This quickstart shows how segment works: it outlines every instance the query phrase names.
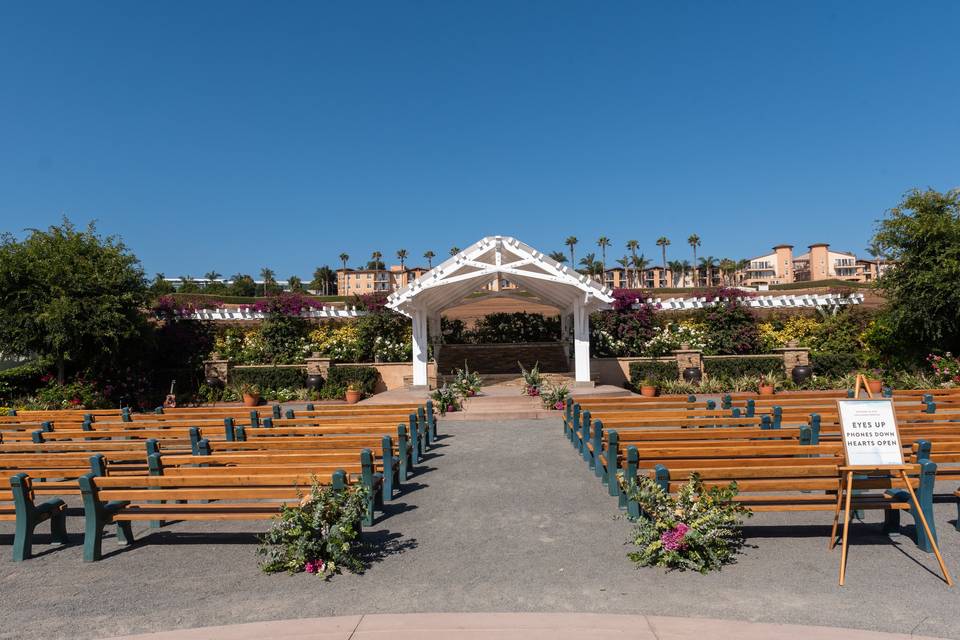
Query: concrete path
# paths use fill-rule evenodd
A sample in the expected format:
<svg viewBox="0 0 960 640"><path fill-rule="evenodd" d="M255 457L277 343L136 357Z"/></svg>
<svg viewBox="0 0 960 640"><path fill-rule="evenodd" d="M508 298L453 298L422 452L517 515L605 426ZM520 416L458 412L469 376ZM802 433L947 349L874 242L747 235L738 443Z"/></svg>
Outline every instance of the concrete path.
<svg viewBox="0 0 960 640"><path fill-rule="evenodd" d="M111 640L259 640L266 637L276 640L534 640L758 640L797 638L808 640L924 640L924 636L852 630L837 628L738 622L727 620L608 614L481 613L477 614L382 614L276 621L119 637Z"/></svg>
<svg viewBox="0 0 960 640"><path fill-rule="evenodd" d="M443 438L402 496L389 505L390 515L364 533L379 546L365 575L337 575L327 582L310 575L266 575L257 570L254 532L264 529L264 523L177 523L154 533L140 527L137 546L121 550L112 538L105 542L103 562L82 563L82 520L70 519L73 546L58 550L39 545L40 557L21 564L0 559L0 638L89 638L264 621L369 614L486 612L623 614L833 626L960 639L957 589L949 589L937 578L935 559L917 550L906 535L884 536L876 525L854 525L846 588L836 585L838 555L825 550L831 513L757 514L746 529L750 545L737 563L709 576L634 567L626 557L630 524L620 518L614 502L564 439L559 417L545 420L480 422L440 421ZM950 570L960 576L960 534L951 527L957 512L952 504L937 505L936 522ZM711 639L714 622L693 623L688 638ZM11 549L13 526L0 522L0 550Z"/></svg>

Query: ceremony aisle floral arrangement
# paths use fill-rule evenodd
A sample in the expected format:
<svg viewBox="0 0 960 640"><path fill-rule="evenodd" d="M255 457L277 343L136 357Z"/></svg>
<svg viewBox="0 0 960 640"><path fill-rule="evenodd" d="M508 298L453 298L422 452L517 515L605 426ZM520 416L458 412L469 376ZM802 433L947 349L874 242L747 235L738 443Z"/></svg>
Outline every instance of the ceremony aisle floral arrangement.
<svg viewBox="0 0 960 640"><path fill-rule="evenodd" d="M734 481L726 487L712 487L707 491L698 473L692 473L687 483L683 485L674 498L652 479L642 475L637 483L631 483L624 488L629 498L639 504L640 512L631 541L640 549L627 556L640 566L656 566L670 569L693 570L703 573L720 569L723 565L731 562L744 543L741 528L741 519L753 515L748 509L733 500L739 491Z"/></svg>
<svg viewBox="0 0 960 640"><path fill-rule="evenodd" d="M566 385L549 386L542 394L541 397L544 407L553 410L563 410L570 392Z"/></svg>
<svg viewBox="0 0 960 640"><path fill-rule="evenodd" d="M540 396L544 381L539 369L539 361L528 371L524 367L522 363L518 362L524 382L523 393L528 396L535 397Z"/></svg>
<svg viewBox="0 0 960 640"><path fill-rule="evenodd" d="M462 407L462 402L461 397L456 388L445 384L445 385L435 391L431 394L431 398L439 409L441 415L445 415L448 412L460 411Z"/></svg>
<svg viewBox="0 0 960 640"><path fill-rule="evenodd" d="M469 370L467 363L465 361L463 369L457 369L453 372L454 380L452 386L463 398L476 396L482 386L483 382L481 377L478 372Z"/></svg>
<svg viewBox="0 0 960 640"><path fill-rule="evenodd" d="M364 568L359 555L361 540L360 522L366 507L368 488L359 484L336 490L329 486L321 485L314 481L309 495L303 498L298 506L285 506L275 518L270 528L261 538L257 553L261 557L260 568L267 573L286 571L291 574L303 571L326 577L344 570L356 572Z"/></svg>

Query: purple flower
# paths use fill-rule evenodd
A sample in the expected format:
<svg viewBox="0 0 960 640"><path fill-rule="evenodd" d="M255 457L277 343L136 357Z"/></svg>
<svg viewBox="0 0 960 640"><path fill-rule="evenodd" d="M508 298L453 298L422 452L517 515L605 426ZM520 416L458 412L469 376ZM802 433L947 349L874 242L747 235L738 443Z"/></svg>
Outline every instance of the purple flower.
<svg viewBox="0 0 960 640"><path fill-rule="evenodd" d="M687 545L684 541L685 535L689 530L689 526L683 523L679 523L676 527L664 532L661 536L661 541L664 548L668 551L681 551L687 548Z"/></svg>
<svg viewBox="0 0 960 640"><path fill-rule="evenodd" d="M324 560L310 560L305 564L304 569L307 573L315 574L324 572L326 567Z"/></svg>

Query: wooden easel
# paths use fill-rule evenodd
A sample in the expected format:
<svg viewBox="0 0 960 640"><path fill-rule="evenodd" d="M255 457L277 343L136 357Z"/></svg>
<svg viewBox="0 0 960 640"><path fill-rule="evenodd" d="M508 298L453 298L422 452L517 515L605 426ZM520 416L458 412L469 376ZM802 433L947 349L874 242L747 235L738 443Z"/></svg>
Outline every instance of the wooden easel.
<svg viewBox="0 0 960 640"><path fill-rule="evenodd" d="M891 465L867 468L859 466L855 467L843 466L838 468L844 475L844 481L839 489L838 493L829 549L835 549L838 523L842 502L844 511L839 580L839 585L844 586L848 546L850 517L854 477L854 473L876 471L896 472L899 477L903 482L913 502L916 513L931 545L948 586L952 587L953 583L938 547L909 478L907 472L913 465Z"/></svg>
<svg viewBox="0 0 960 640"><path fill-rule="evenodd" d="M857 374L855 382L853 397L855 399L859 399L861 387L867 394L868 398L873 399L873 393L869 390L868 379L862 374Z"/></svg>

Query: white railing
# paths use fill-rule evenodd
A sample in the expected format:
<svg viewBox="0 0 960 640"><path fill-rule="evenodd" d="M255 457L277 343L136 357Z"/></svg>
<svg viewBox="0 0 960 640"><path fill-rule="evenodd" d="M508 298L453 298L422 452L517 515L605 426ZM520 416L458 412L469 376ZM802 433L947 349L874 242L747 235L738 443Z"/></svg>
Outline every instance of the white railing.
<svg viewBox="0 0 960 640"><path fill-rule="evenodd" d="M213 308L211 309L197 309L189 318L199 320L224 321L260 320L265 318L268 314L247 308ZM367 314L365 310L360 310L355 307L347 308L327 306L317 309L309 309L302 312L301 317L308 318L331 319L344 319L360 317Z"/></svg>
<svg viewBox="0 0 960 640"><path fill-rule="evenodd" d="M745 306L756 308L786 309L793 308L810 308L834 310L843 306L863 304L864 296L861 292L848 295L842 294L798 294L745 297L740 299ZM674 298L646 298L644 303L657 305L663 310L677 310L696 309L712 306L717 303L704 297Z"/></svg>

